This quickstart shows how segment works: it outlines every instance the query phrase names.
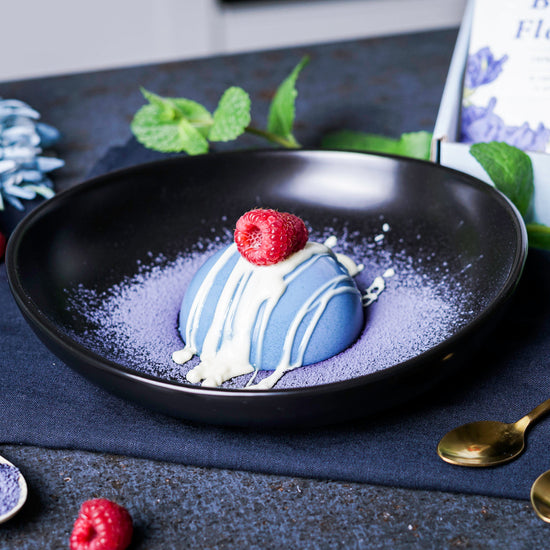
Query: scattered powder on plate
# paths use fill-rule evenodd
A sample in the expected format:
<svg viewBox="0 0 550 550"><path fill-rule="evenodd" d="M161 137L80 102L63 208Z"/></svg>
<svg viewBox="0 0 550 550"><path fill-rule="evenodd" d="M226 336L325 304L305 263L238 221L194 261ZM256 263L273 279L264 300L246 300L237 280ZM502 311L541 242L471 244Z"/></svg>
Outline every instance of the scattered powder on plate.
<svg viewBox="0 0 550 550"><path fill-rule="evenodd" d="M19 479L20 472L15 466L0 461L0 517L8 513L18 504L20 496Z"/></svg>
<svg viewBox="0 0 550 550"><path fill-rule="evenodd" d="M339 235L335 251L345 253L365 267L355 280L363 293L376 277L384 276L385 288L377 300L367 307L365 328L357 343L333 358L286 373L275 388L302 387L346 380L384 369L414 357L440 343L473 318L474 312L468 310L469 296L464 294L460 282L451 277L443 260L440 265L434 253L412 259L404 249L395 251L396 242L390 247L385 241L389 226L385 223L382 231L368 240L356 234ZM186 384L185 374L199 362L196 357L183 366L177 365L171 360L172 352L184 346L177 330L178 313L185 290L201 264L223 244L218 240L169 262L157 257L147 266L136 266L136 274L101 293L82 286L67 290L69 310L84 316L89 327L88 331L70 335L87 348L102 356L139 372ZM225 382L224 387L243 388L251 375L247 375ZM312 239L322 243L335 232L327 228L323 233L310 235ZM271 372L260 371L254 381L259 381Z"/></svg>

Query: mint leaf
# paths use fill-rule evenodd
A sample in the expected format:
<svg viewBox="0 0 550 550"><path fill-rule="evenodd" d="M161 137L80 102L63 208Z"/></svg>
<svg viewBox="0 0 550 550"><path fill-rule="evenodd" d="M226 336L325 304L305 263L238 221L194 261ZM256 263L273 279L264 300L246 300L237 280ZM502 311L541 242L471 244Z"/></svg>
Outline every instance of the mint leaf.
<svg viewBox="0 0 550 550"><path fill-rule="evenodd" d="M292 133L295 116L295 100L297 96L297 91L295 86L299 73L309 61L309 57L304 56L288 77L280 84L270 105L268 117L268 124L267 131L289 141L293 145L298 145Z"/></svg>
<svg viewBox="0 0 550 550"><path fill-rule="evenodd" d="M339 149L364 151L393 154L402 156L429 160L432 134L424 131L405 133L398 139L391 138L375 134L344 130L325 136L322 141L322 147L326 149Z"/></svg>
<svg viewBox="0 0 550 550"><path fill-rule="evenodd" d="M527 229L529 246L531 247L543 249L550 250L550 227L540 224L534 224L527 224L526 227Z"/></svg>
<svg viewBox="0 0 550 550"><path fill-rule="evenodd" d="M250 114L251 102L248 94L242 88L236 87L229 87L224 93L213 116L213 123L208 135L208 138L212 141L220 141L224 142L232 140L243 134L246 128L250 123Z"/></svg>
<svg viewBox="0 0 550 550"><path fill-rule="evenodd" d="M181 119L178 124L178 141L183 151L190 155L197 155L207 153L209 148L208 142L204 136L188 121L185 119Z"/></svg>
<svg viewBox="0 0 550 550"><path fill-rule="evenodd" d="M131 123L131 129L137 140L148 148L162 152L179 152L184 151L191 155L201 154L208 151L208 143L205 138L212 123L212 117L207 109L198 103L191 100L180 98L165 98L141 88L142 93L149 103L138 110Z"/></svg>
<svg viewBox="0 0 550 550"><path fill-rule="evenodd" d="M164 121L169 121L181 118L185 118L192 124L200 129L205 127L207 131L212 123L212 117L209 111L202 105L194 101L183 98L170 98L160 96L141 87L142 94L151 104L157 108L159 120Z"/></svg>
<svg viewBox="0 0 550 550"><path fill-rule="evenodd" d="M159 121L164 122L170 121L175 119L177 115L177 111L173 105L170 101L152 92L150 92L144 88L141 88L141 91L144 96L154 108L154 110Z"/></svg>
<svg viewBox="0 0 550 550"><path fill-rule="evenodd" d="M157 105L149 104L140 108L135 115L131 124L132 131L138 141L148 148L162 152L179 152L184 151L191 155L206 153L208 149L208 143L202 133L198 130L187 120L181 117L175 117L170 120L164 119L165 112L160 113Z"/></svg>
<svg viewBox="0 0 550 550"><path fill-rule="evenodd" d="M470 152L488 174L497 189L507 196L514 204L524 218L528 213L534 193L534 181L532 163L530 158L524 151L502 142L476 143L470 147Z"/></svg>
<svg viewBox="0 0 550 550"><path fill-rule="evenodd" d="M168 99L181 115L185 119L206 138L212 124L212 116L206 108L197 102L183 98L168 98Z"/></svg>
<svg viewBox="0 0 550 550"><path fill-rule="evenodd" d="M420 131L418 132L406 133L402 134L401 138L399 141L399 150L396 154L404 156L426 160L430 160L430 153L433 134L425 131Z"/></svg>
<svg viewBox="0 0 550 550"><path fill-rule="evenodd" d="M393 153L396 148L397 140L378 135L346 130L332 133L323 137L321 145L324 149L371 151L385 153Z"/></svg>

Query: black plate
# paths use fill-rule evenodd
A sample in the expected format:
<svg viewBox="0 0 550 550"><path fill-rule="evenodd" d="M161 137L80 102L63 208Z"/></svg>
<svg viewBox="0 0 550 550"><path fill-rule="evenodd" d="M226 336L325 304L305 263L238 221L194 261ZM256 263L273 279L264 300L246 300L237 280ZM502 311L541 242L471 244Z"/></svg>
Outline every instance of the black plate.
<svg viewBox="0 0 550 550"><path fill-rule="evenodd" d="M426 162L369 154L317 151L257 151L169 159L107 174L68 190L41 205L20 224L10 239L7 255L8 274L12 291L24 316L45 344L67 364L108 390L175 417L220 424L248 426L313 425L349 419L389 408L421 393L463 365L494 324L520 278L526 256L526 230L516 210L504 196L486 184L464 174ZM259 205L293 212L303 217L318 240L333 233L339 239L343 250L366 264L362 286L391 266L397 275L387 278L387 288L367 312L366 329L357 344L330 362L330 371L321 364L299 369L273 390L211 389L190 385L172 376L169 358L166 369L148 370L149 353L127 329L116 335L117 323L109 321L111 334L104 338L104 319L96 313L118 294L131 290L151 273L168 273L172 264L227 241L236 220L243 212ZM184 288L175 283L166 315L180 301ZM162 324L162 306L156 299L150 315ZM96 311L95 317L85 314L87 296L93 299L88 306Z"/></svg>

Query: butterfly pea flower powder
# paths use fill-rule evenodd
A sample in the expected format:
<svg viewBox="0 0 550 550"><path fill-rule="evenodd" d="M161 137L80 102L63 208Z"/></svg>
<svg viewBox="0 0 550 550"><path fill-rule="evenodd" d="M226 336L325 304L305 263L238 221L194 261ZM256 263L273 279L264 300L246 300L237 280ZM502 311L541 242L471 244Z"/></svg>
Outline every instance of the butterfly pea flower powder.
<svg viewBox="0 0 550 550"><path fill-rule="evenodd" d="M19 479L20 472L16 467L10 464L0 463L0 516L8 513L17 505L20 496Z"/></svg>

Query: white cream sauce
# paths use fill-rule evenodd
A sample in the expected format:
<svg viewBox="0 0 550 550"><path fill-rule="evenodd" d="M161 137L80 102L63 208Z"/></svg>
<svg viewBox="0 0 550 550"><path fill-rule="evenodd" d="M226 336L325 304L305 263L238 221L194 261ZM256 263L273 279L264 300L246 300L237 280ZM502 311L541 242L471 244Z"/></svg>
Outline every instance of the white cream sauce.
<svg viewBox="0 0 550 550"><path fill-rule="evenodd" d="M246 387L260 389L271 389L285 372L301 366L310 339L318 322L331 299L338 294L358 292L353 286L338 286L348 278L346 274L336 275L313 293L300 308L290 323L282 348L282 356L275 370L257 384L251 384L257 372L250 360L253 330L259 347L256 355L261 358L261 349L270 315L289 284L303 271L323 256L334 254L330 248L336 244L336 239L332 236L324 244L308 242L304 248L283 261L269 266L256 266L240 256L227 279L216 306L211 324L203 341L199 364L188 372L186 378L191 383L202 382L202 386L215 387L232 378L249 373L255 373ZM173 353L172 358L177 364L184 364L198 353L197 337L199 324L208 295L218 274L237 252L235 243L224 252L206 275L197 292L190 309L185 330L185 347ZM377 277L363 298L363 306L372 303L384 289L384 277ZM336 258L353 277L364 268L345 255L336 253ZM307 328L300 341L296 342L298 330L305 316L313 312ZM299 352L293 361L291 354L297 342ZM260 315L259 328L255 326Z"/></svg>

